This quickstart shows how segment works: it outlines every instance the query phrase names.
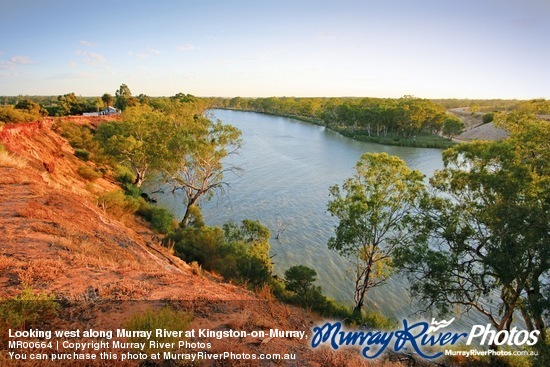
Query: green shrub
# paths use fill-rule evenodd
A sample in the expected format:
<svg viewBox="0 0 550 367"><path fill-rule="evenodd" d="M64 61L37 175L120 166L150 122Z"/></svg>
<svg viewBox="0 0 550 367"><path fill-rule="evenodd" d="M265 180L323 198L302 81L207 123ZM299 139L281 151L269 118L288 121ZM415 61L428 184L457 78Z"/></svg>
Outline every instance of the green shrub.
<svg viewBox="0 0 550 367"><path fill-rule="evenodd" d="M105 211L110 213L117 218L121 218L128 214L135 213L138 209L140 205L139 200L129 196L124 195L123 191L116 190L100 195L98 198L98 205Z"/></svg>
<svg viewBox="0 0 550 367"><path fill-rule="evenodd" d="M132 197L136 199L140 199L141 198L142 190L138 187L135 185L131 183L127 183L122 185L124 190L124 193L128 196Z"/></svg>
<svg viewBox="0 0 550 367"><path fill-rule="evenodd" d="M177 228L177 224L172 214L167 210L163 208L152 205L143 201L142 201L139 209L138 214L150 222L154 230L162 234L167 234L171 232Z"/></svg>
<svg viewBox="0 0 550 367"><path fill-rule="evenodd" d="M90 158L90 152L87 151L87 150L79 148L78 147L75 151L74 155L78 158L84 161L88 161Z"/></svg>
<svg viewBox="0 0 550 367"><path fill-rule="evenodd" d="M199 263L203 268L210 271L218 269L223 256L220 252L225 240L222 230L218 227L199 226L201 227L188 227L180 230L169 237L175 242L174 249L176 255L188 263L195 261Z"/></svg>
<svg viewBox="0 0 550 367"><path fill-rule="evenodd" d="M83 178L87 180L92 181L101 177L103 177L101 173L88 166L82 166L77 169L77 173Z"/></svg>
<svg viewBox="0 0 550 367"><path fill-rule="evenodd" d="M241 284L247 284L253 288L259 289L271 280L271 263L269 257L269 230L257 221L244 220L239 227L235 224L225 224L224 228L204 226L199 211L193 215L195 225L180 229L167 239L174 242L175 254L188 263L196 261L206 270L219 272L226 280L231 280Z"/></svg>
<svg viewBox="0 0 550 367"><path fill-rule="evenodd" d="M59 303L55 300L55 296L47 293L35 293L31 286L25 286L20 295L9 299L0 299L0 345L4 344L7 338L7 330L10 329L24 330L42 325L45 321L50 320L57 315L60 309Z"/></svg>
<svg viewBox="0 0 550 367"><path fill-rule="evenodd" d="M16 123L36 121L41 120L43 116L39 113L32 112L22 109L17 109L12 106L4 106L0 108L0 122L11 123Z"/></svg>
<svg viewBox="0 0 550 367"><path fill-rule="evenodd" d="M381 313L377 311L373 310L366 310L362 312L362 324L366 325L367 327L372 328L384 330L389 330L394 328L398 325L395 319L389 318L385 316Z"/></svg>
<svg viewBox="0 0 550 367"><path fill-rule="evenodd" d="M299 265L289 268L285 273L286 289L291 292L290 297L286 297L289 303L296 304L305 307L319 310L323 310L327 301L326 297L322 295L321 288L313 284L316 280L317 274L315 270L303 265Z"/></svg>
<svg viewBox="0 0 550 367"><path fill-rule="evenodd" d="M62 136L67 139L72 147L76 149L82 149L86 150L90 152L99 152L100 150L98 142L93 139L94 137L90 128L83 126L76 125L69 121L62 121L54 127L58 131L59 131Z"/></svg>
<svg viewBox="0 0 550 367"><path fill-rule="evenodd" d="M132 172L128 167L121 165L117 165L115 168L115 177L116 181L123 185L129 184L133 184L135 175Z"/></svg>
<svg viewBox="0 0 550 367"><path fill-rule="evenodd" d="M484 124L492 122L494 119L494 113L487 113L482 116L482 120Z"/></svg>
<svg viewBox="0 0 550 367"><path fill-rule="evenodd" d="M186 331L190 325L193 319L192 315L186 312L179 310L175 310L167 305L159 310L148 308L145 312L131 316L129 320L125 324L125 329L132 331L152 331L154 336L156 329L160 329ZM135 343L145 343L145 347L144 352L149 353L157 353L177 349L178 341L183 338L178 337L155 337L154 339L162 343L175 343L173 349L164 347L160 348L151 348L149 341L146 337L134 337L129 340Z"/></svg>

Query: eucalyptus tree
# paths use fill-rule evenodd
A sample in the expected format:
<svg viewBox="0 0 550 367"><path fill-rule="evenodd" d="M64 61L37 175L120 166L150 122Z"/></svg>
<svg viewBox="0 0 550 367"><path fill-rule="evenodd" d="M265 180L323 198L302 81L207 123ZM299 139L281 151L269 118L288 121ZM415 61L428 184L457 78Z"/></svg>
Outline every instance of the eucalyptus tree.
<svg viewBox="0 0 550 367"><path fill-rule="evenodd" d="M138 103L136 98L132 97L132 94L129 88L126 84L122 84L116 92L115 95L115 107L120 110L124 110L128 107L136 106Z"/></svg>
<svg viewBox="0 0 550 367"><path fill-rule="evenodd" d="M180 125L175 123L169 115L155 110L148 106L128 107L122 114L122 121L118 122L106 123L99 125L96 131L96 139L100 141L105 152L118 159L119 163L126 164L131 168L135 175L134 184L139 188L145 179L147 172L169 170L177 159L177 153L186 147L191 140L190 136L183 131Z"/></svg>
<svg viewBox="0 0 550 367"><path fill-rule="evenodd" d="M396 254L396 263L409 277L414 295L424 302L427 308L434 308L443 313L449 312L458 305L479 311L497 330L509 330L519 310L529 330L539 330L543 339L549 310L550 276L550 171L547 166L550 159L550 124L527 114L516 113L500 117L500 125L510 130L511 138L496 142L481 141L454 146L443 153L444 168L436 172L430 181L432 189L423 199L414 219L408 227L411 236L407 246L400 247Z"/></svg>
<svg viewBox="0 0 550 367"><path fill-rule="evenodd" d="M103 103L105 108L107 108L112 105L114 99L112 95L108 93L104 93L101 98L101 99Z"/></svg>
<svg viewBox="0 0 550 367"><path fill-rule="evenodd" d="M400 244L405 234L402 230L408 214L424 189L423 176L419 171L409 169L404 161L397 157L382 153L364 153L357 164L354 176L346 180L342 186L335 185L330 188L331 199L328 204L328 212L340 221L335 229L335 236L329 239L328 247L339 252L339 254L348 258L352 267L355 285L354 290L355 312L360 314L367 291L381 284L390 276L392 269L392 259L394 251Z"/></svg>
<svg viewBox="0 0 550 367"><path fill-rule="evenodd" d="M165 176L166 180L176 189L181 189L185 195L185 211L181 223L182 227L188 227L192 207L197 206L200 198L211 199L216 191L223 192L228 183L223 179L228 172L236 172L240 169L233 165L221 162L226 158L237 153L242 143L240 130L230 125L224 124L220 121L214 122L203 116L196 115L194 119L197 125L191 142L186 150L180 151L178 162Z"/></svg>
<svg viewBox="0 0 550 367"><path fill-rule="evenodd" d="M462 120L458 117L453 115L448 115L445 119L443 123L443 131L442 129L443 135L444 135L451 139L455 136L459 135L464 129L464 124Z"/></svg>

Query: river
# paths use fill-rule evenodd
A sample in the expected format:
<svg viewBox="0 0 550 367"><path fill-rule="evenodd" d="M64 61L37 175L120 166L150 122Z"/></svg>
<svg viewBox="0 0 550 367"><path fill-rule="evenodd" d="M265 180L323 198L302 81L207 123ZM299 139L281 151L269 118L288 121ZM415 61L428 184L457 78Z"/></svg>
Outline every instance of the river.
<svg viewBox="0 0 550 367"><path fill-rule="evenodd" d="M412 168L418 169L429 177L437 169L442 168L441 150L409 147L388 146L356 141L319 126L292 119L255 113L226 110L211 110L211 117L236 127L242 131L243 145L238 156L232 157L224 163L239 166L244 170L238 175L225 177L230 186L225 197L216 197L207 203L202 203L203 214L208 225L220 225L229 221L239 222L243 219L256 219L271 229L272 237L271 244L275 273L281 275L292 265L303 264L315 269L318 274L318 284L322 287L323 293L337 300L349 303L353 303L353 284L347 271L348 263L335 252L327 248L327 241L332 235L336 222L326 211L330 186L341 183L353 174L355 164L364 152L383 152L401 157ZM404 279L391 279L388 283L367 293L367 304L376 307L388 316L405 317L416 311L411 305ZM180 219L183 215L181 198L168 193L158 201L163 205L169 207ZM275 239L276 233L286 227L279 239Z"/></svg>

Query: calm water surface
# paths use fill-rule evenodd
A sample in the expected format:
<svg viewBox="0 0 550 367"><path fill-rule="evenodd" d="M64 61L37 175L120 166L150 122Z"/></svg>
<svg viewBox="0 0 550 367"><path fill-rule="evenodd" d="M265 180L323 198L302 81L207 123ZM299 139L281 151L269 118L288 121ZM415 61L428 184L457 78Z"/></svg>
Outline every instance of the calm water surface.
<svg viewBox="0 0 550 367"><path fill-rule="evenodd" d="M353 284L347 271L348 263L335 252L327 248L327 241L332 235L336 222L326 211L329 187L335 184L342 184L344 180L352 175L354 166L364 152L384 152L401 157L412 168L418 169L427 176L431 176L434 170L442 168L441 150L420 148L387 146L356 141L321 127L292 119L255 113L223 110L212 110L212 117L237 127L242 131L243 145L239 155L231 158L226 162L240 167L244 170L239 176L225 177L230 184L226 197L215 197L211 202L201 204L207 225L220 225L229 221L239 222L243 219L257 219L270 228L273 238L280 227L287 227L279 239L271 238L271 251L276 272L280 275L291 266L301 264L314 268L318 274L318 283L326 294L335 299L347 302L353 302ZM385 314L403 318L415 311L411 303L403 280L393 279L386 284L368 294L368 303L379 308ZM168 193L161 200L162 204L171 208L179 218L183 216L181 198Z"/></svg>

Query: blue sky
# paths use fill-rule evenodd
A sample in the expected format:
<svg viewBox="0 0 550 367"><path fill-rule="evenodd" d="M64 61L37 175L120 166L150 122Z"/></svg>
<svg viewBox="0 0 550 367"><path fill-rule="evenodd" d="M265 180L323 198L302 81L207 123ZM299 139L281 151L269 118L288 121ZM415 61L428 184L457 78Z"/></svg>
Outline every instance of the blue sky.
<svg viewBox="0 0 550 367"><path fill-rule="evenodd" d="M56 95L72 92L85 97L113 93L124 82L135 95L168 96L180 92L203 96L352 96L399 97L407 94L425 98L550 98L550 0L342 0L332 1L316 0L241 0L147 1L105 0L87 1L65 0L7 0L0 7L0 95Z"/></svg>

